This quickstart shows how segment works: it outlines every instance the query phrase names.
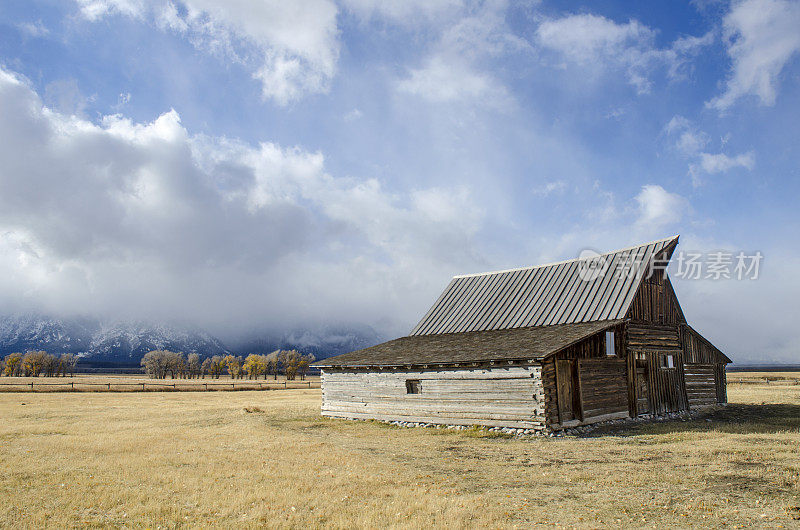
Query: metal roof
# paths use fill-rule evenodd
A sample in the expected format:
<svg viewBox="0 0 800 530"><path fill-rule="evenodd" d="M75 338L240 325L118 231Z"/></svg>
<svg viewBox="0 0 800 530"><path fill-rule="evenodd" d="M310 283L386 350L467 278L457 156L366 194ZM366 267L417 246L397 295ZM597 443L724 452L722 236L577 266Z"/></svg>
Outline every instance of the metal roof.
<svg viewBox="0 0 800 530"><path fill-rule="evenodd" d="M581 258L540 266L454 277L448 286L433 306L411 332L412 336L546 326L561 324L611 320L624 318L645 273L654 258L667 261L678 242L678 235L668 238L588 258Z"/></svg>
<svg viewBox="0 0 800 530"><path fill-rule="evenodd" d="M522 360L538 360L557 352L585 338L620 324L623 320L613 320L528 328L401 337L375 346L318 361L311 366L322 368L393 367L463 363Z"/></svg>

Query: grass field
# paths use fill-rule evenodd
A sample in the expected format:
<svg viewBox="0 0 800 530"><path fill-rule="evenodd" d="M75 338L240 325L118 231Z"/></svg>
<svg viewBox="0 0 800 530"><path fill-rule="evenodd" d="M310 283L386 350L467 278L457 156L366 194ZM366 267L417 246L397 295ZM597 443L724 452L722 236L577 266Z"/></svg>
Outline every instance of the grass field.
<svg viewBox="0 0 800 530"><path fill-rule="evenodd" d="M578 527L650 527L723 526L800 527L800 385L729 384L730 406L714 414L713 419L642 424L622 430L607 429L590 437L511 439L482 432L395 428L376 423L321 419L319 390L289 390L277 392L1 394L0 401L0 527L256 527L260 526L409 527L528 527L536 525Z"/></svg>
<svg viewBox="0 0 800 530"><path fill-rule="evenodd" d="M791 384L800 385L800 372L778 372L748 371L732 372L727 373L727 380L731 383L746 383Z"/></svg>

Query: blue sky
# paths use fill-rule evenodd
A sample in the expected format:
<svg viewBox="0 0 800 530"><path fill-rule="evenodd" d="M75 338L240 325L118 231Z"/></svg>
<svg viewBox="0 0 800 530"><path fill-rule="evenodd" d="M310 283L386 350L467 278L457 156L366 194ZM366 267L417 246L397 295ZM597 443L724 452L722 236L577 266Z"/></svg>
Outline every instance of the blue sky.
<svg viewBox="0 0 800 530"><path fill-rule="evenodd" d="M294 3L203 0L145 0L9 1L0 5L0 273L0 293L12 308L161 319L181 318L231 335L244 326L283 326L306 322L367 323L389 337L408 331L454 274L510 268L575 257L584 248L606 251L679 233L683 251L762 252L764 259L758 280L674 280L689 321L739 362L799 361L800 336L791 317L800 287L794 272L800 263L797 247L800 145L800 2L776 0L602 3L321 0Z"/></svg>

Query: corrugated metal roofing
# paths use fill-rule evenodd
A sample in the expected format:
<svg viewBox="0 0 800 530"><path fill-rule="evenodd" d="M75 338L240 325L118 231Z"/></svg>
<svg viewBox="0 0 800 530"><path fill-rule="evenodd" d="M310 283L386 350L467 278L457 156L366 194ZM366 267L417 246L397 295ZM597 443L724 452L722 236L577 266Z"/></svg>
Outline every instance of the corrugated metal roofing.
<svg viewBox="0 0 800 530"><path fill-rule="evenodd" d="M315 362L312 366L323 368L385 367L519 360L538 360L563 349L587 337L620 324L623 320L613 320L528 328L413 336L400 338L367 348Z"/></svg>
<svg viewBox="0 0 800 530"><path fill-rule="evenodd" d="M601 266L602 274L593 275L589 267L590 259L577 259L534 267L454 277L437 301L412 331L410 336L493 330L619 319L624 317L643 277L655 257L668 259L678 240L678 236L604 254L593 260Z"/></svg>

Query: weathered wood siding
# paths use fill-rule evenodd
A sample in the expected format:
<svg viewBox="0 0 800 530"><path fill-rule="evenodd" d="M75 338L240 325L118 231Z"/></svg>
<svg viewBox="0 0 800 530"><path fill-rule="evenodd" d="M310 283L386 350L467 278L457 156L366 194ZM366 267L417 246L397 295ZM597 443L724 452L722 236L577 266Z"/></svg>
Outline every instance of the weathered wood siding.
<svg viewBox="0 0 800 530"><path fill-rule="evenodd" d="M560 419L558 407L558 391L556 381L556 361L554 356L544 360L542 364L542 383L544 392L545 414L545 421L548 426L556 425L560 423Z"/></svg>
<svg viewBox="0 0 800 530"><path fill-rule="evenodd" d="M687 386L687 394L695 393L695 402L690 395L689 402L690 406L700 406L718 403L727 403L725 367L727 360L720 350L715 347L691 328L684 325L681 329L681 338L684 355ZM694 381L690 383L689 373L693 374ZM702 391L698 390L702 385Z"/></svg>
<svg viewBox="0 0 800 530"><path fill-rule="evenodd" d="M717 397L718 403L722 404L727 403L727 395L726 368L725 364L719 363L715 365L715 382L717 393Z"/></svg>
<svg viewBox="0 0 800 530"><path fill-rule="evenodd" d="M544 360L542 364L542 383L545 401L544 416L548 425L555 427L589 423L599 420L629 416L629 399L626 363L624 357L625 349L624 326L619 326L613 329L615 333L615 350L619 356L606 356L605 332L597 333L567 348Z"/></svg>
<svg viewBox="0 0 800 530"><path fill-rule="evenodd" d="M670 281L667 276L658 271L651 277L643 280L632 302L627 315L633 321L646 322L656 324L677 325L686 321Z"/></svg>
<svg viewBox="0 0 800 530"><path fill-rule="evenodd" d="M679 334L679 330L677 326L647 324L639 323L630 323L627 328L627 350L675 350L677 351L681 349L681 342Z"/></svg>
<svg viewBox="0 0 800 530"><path fill-rule="evenodd" d="M647 352L649 369L648 370L648 384L650 396L651 412L657 414L662 414L681 411L688 409L681 351L677 350ZM671 354L675 356L675 368L667 368L660 366L660 357L665 354Z"/></svg>
<svg viewBox="0 0 800 530"><path fill-rule="evenodd" d="M624 359L616 358L604 358L602 359L583 359L578 361L582 415L583 422L598 418L628 416L629 409L626 364Z"/></svg>
<svg viewBox="0 0 800 530"><path fill-rule="evenodd" d="M636 405L631 412L638 414L645 412L659 414L687 410L688 406L684 376L683 351L681 344L680 329L678 325L648 323L642 322L630 322L627 327L627 355L629 360L628 375L628 385L636 399L631 399L631 403ZM672 355L674 362L674 368L661 367L661 360L663 355ZM646 391L637 382L634 369L647 379ZM645 411L641 398L646 392L649 405ZM644 368L637 368L638 361Z"/></svg>
<svg viewBox="0 0 800 530"><path fill-rule="evenodd" d="M700 336L690 328L684 327L682 330L682 340L686 363L711 364L724 363L725 361L720 351Z"/></svg>
<svg viewBox="0 0 800 530"><path fill-rule="evenodd" d="M684 371L685 371L686 388L688 401L690 407L695 407L713 405L718 402L717 395L717 388L714 364L690 364L686 363Z"/></svg>
<svg viewBox="0 0 800 530"><path fill-rule="evenodd" d="M496 367L484 369L455 369L352 371L324 369L322 375L322 392L323 396L322 415L330 417L405 421L444 424L505 426L521 428L540 429L544 428L544 395L541 383L541 367L537 365L530 366ZM406 383L409 379L419 381L419 394L408 394Z"/></svg>

